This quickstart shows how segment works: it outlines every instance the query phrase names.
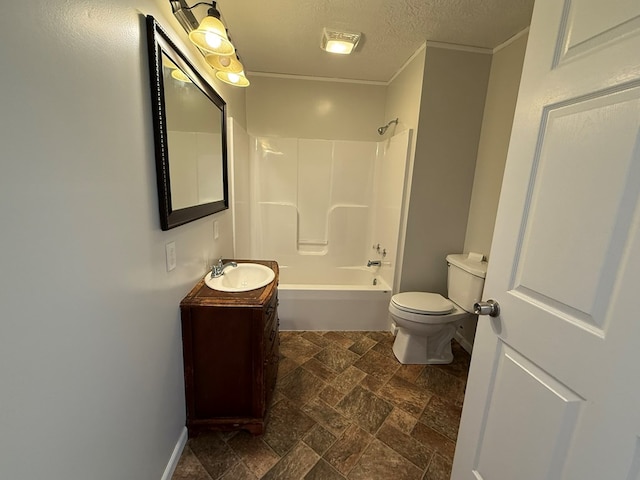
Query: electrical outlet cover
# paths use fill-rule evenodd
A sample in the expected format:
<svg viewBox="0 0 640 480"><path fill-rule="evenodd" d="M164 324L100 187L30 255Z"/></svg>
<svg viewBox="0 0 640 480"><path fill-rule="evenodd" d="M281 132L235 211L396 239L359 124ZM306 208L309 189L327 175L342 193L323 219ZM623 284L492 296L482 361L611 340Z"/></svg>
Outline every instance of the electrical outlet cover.
<svg viewBox="0 0 640 480"><path fill-rule="evenodd" d="M175 242L171 242L166 245L166 262L167 272L171 271L176 268L176 249Z"/></svg>

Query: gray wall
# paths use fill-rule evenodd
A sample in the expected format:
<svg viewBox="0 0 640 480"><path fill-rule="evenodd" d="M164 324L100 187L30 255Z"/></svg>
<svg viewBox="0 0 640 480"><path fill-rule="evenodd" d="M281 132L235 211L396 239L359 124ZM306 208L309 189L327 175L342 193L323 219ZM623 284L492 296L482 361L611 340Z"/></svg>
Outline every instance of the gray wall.
<svg viewBox="0 0 640 480"><path fill-rule="evenodd" d="M523 32L518 38L494 53L492 60L477 159L464 247L464 252L479 252L489 257L504 169L509 143L527 41L527 32ZM474 343L477 319L473 318L462 323L459 333L461 343L468 348Z"/></svg>
<svg viewBox="0 0 640 480"><path fill-rule="evenodd" d="M445 256L449 253L462 252L463 248L486 91L490 68L491 56L486 54L433 47L427 45L417 139L411 186L400 286L400 291L419 290L446 294L446 267Z"/></svg>
<svg viewBox="0 0 640 480"><path fill-rule="evenodd" d="M5 4L0 18L2 73L0 80L2 171L0 178L0 245L0 479L25 479L159 480L185 427L179 302L201 276L211 259L231 254L231 217L228 211L167 232L160 231L157 200L144 14L154 14L180 45L187 38L170 13L169 2L145 0L52 0L45 2L13 2ZM245 124L244 92L217 85L235 117ZM165 243L176 242L178 268L168 273L165 266ZM216 242L212 237L213 220L219 221L220 237ZM189 55L202 65L202 57L189 47Z"/></svg>
<svg viewBox="0 0 640 480"><path fill-rule="evenodd" d="M474 251L489 255L508 147L527 41L527 37L525 33L493 55L486 100L471 200L464 247L465 252Z"/></svg>
<svg viewBox="0 0 640 480"><path fill-rule="evenodd" d="M392 125L386 135L387 139L394 134L407 129L413 129L410 153L405 172L405 190L403 196L403 207L401 211L400 228L398 234L398 249L396 257L396 265L393 265L394 273L394 280L393 291L398 293L400 282L404 251L409 197L411 192L411 179L413 171L417 137L420 133L419 126L419 119L425 60L425 48L423 47L416 52L413 57L391 81L387 89L385 112L385 123L398 117L398 126Z"/></svg>

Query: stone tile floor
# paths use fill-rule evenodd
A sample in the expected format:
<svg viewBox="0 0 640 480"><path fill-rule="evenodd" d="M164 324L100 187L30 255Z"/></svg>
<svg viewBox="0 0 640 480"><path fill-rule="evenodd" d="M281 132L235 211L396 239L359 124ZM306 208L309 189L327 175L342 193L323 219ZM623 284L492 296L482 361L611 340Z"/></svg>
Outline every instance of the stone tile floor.
<svg viewBox="0 0 640 480"><path fill-rule="evenodd" d="M452 364L440 366L400 365L392 353L393 336L385 332L281 332L280 358L277 384L264 435L255 437L245 432L207 433L188 440L172 480L341 480L443 480L449 480L470 359L469 355L454 341L454 360Z"/></svg>

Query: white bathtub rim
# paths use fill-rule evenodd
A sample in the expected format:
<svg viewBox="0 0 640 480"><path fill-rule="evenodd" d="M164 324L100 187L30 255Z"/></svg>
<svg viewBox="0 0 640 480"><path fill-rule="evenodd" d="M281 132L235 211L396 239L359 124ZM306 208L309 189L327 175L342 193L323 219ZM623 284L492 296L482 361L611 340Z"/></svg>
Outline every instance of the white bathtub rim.
<svg viewBox="0 0 640 480"><path fill-rule="evenodd" d="M311 291L353 291L351 292L364 291L369 292L373 291L390 292L392 289L381 280L377 285L353 285L309 284L280 284L278 287L279 291L302 291L306 290Z"/></svg>

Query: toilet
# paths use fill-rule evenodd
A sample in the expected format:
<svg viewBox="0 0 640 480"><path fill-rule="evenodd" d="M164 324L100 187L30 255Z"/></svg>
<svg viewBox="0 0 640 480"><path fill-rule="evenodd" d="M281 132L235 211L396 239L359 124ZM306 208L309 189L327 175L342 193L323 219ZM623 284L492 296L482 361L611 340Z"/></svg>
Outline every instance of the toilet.
<svg viewBox="0 0 640 480"><path fill-rule="evenodd" d="M405 292L394 295L389 303L389 312L396 329L396 336L393 346L393 352L401 364L447 364L452 362L451 340L462 320L472 316L474 303L479 302L481 298L487 269L487 262L482 260L482 254L470 254L451 254L446 257L448 268L448 277L447 281L448 299L437 293L419 292Z"/></svg>

